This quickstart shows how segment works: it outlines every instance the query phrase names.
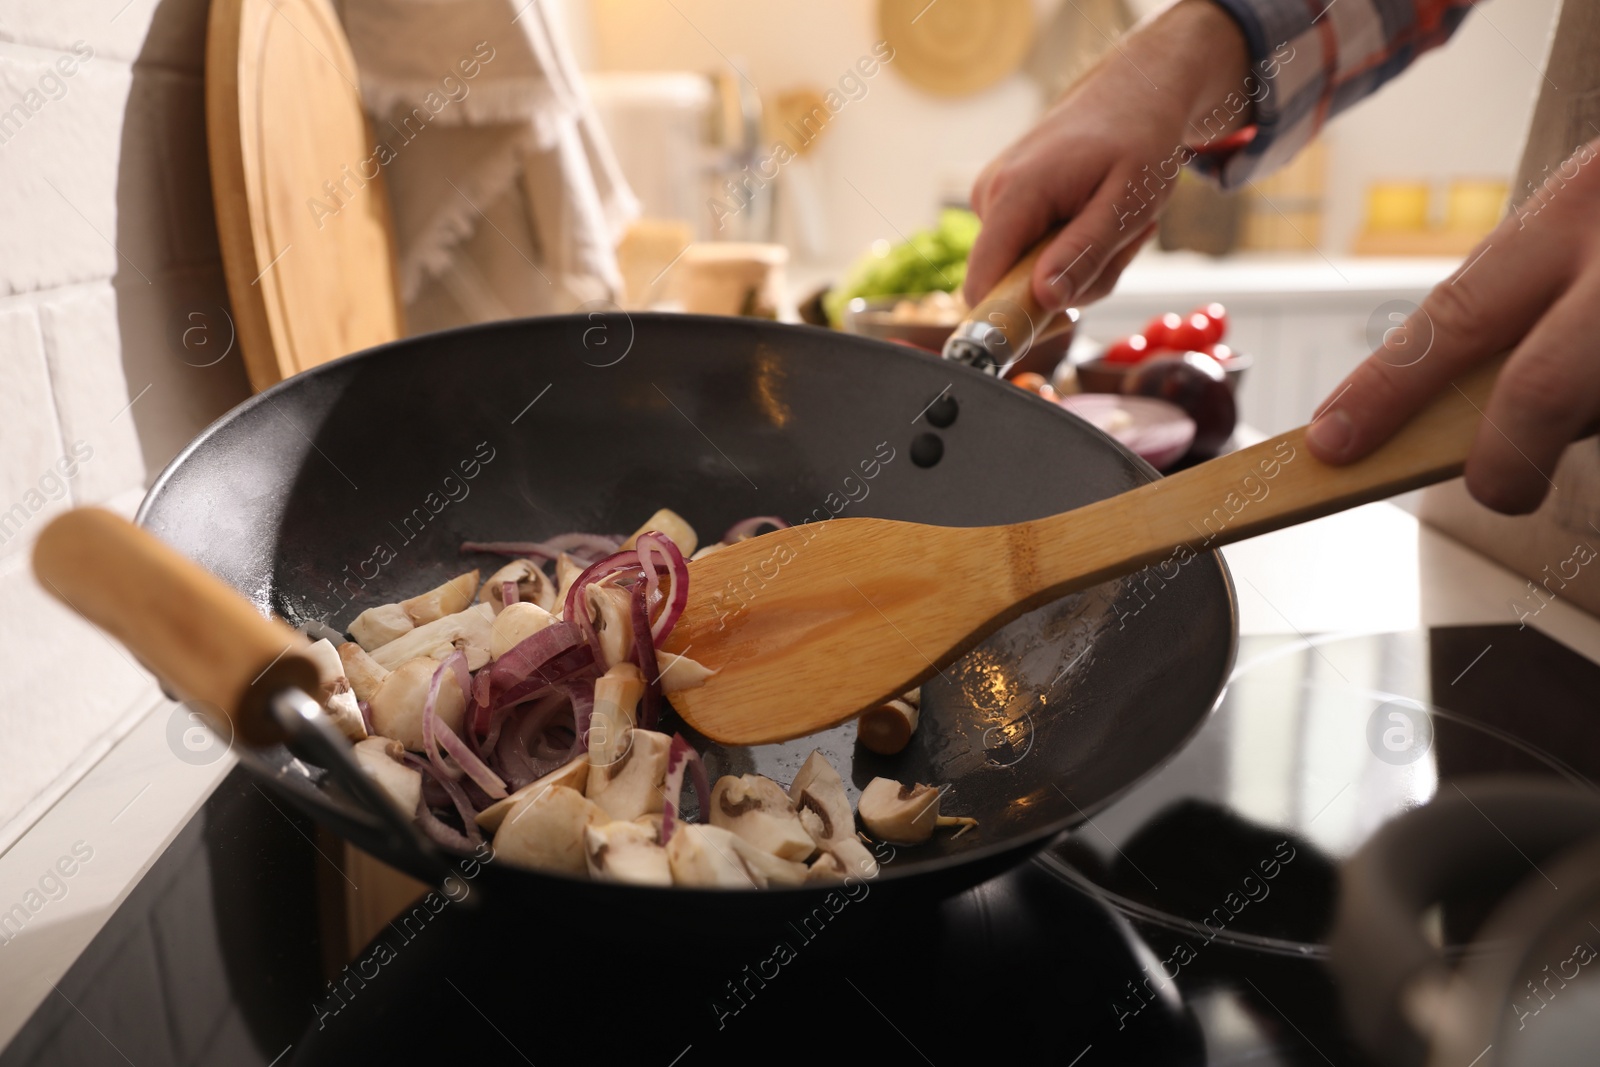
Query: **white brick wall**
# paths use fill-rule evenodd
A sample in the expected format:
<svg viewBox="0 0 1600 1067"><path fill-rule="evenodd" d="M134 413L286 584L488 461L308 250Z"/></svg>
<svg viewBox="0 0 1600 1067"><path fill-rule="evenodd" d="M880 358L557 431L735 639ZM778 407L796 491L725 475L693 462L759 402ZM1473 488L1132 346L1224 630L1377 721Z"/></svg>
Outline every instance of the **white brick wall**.
<svg viewBox="0 0 1600 1067"><path fill-rule="evenodd" d="M104 503L130 515L150 480L187 439L249 392L236 348L218 361L231 335L212 214L204 132L203 66L206 0L8 0L0 6L0 850L148 707L156 692L151 678L122 651L71 615L39 588L28 567L28 546L50 516L71 504Z"/></svg>

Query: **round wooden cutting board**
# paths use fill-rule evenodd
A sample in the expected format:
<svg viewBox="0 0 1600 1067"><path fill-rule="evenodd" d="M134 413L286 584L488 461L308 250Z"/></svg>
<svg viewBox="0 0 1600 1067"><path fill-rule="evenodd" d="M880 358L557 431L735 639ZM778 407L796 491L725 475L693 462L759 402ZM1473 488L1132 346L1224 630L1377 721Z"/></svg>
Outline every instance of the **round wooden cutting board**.
<svg viewBox="0 0 1600 1067"><path fill-rule="evenodd" d="M1022 66L1034 38L1034 16L1029 0L880 0L878 8L879 33L894 49L893 69L917 86L935 94L953 96L972 94L999 82Z"/></svg>
<svg viewBox="0 0 1600 1067"><path fill-rule="evenodd" d="M402 317L396 278L394 236L382 169L392 149L379 147L365 121L355 63L339 22L326 0L213 0L207 50L207 123L214 202L227 282L248 375L258 391L309 367L402 336Z"/></svg>

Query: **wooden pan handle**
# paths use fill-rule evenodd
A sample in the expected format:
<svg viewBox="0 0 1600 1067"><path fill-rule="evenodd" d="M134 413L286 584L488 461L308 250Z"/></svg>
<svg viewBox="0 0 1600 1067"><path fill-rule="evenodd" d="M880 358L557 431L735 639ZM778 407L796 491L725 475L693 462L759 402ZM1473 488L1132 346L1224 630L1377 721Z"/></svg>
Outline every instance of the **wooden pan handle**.
<svg viewBox="0 0 1600 1067"><path fill-rule="evenodd" d="M1072 326L1077 314L1047 309L1035 297L1030 278L1042 253L1062 230L1058 228L1051 230L1019 260L966 316L951 336L981 338L985 325L997 328L1004 338L1004 349L998 352L992 344L987 347L998 357L1005 355L1007 362L1020 361L1032 347Z"/></svg>
<svg viewBox="0 0 1600 1067"><path fill-rule="evenodd" d="M239 593L144 530L103 508L78 508L55 519L41 532L33 552L33 569L45 588L76 612L124 644L184 697L216 708L230 720L235 736L254 746L274 743L284 737L266 712L268 698L291 685L315 697L319 681L317 666L303 654L309 643L305 637L279 621L265 618Z"/></svg>

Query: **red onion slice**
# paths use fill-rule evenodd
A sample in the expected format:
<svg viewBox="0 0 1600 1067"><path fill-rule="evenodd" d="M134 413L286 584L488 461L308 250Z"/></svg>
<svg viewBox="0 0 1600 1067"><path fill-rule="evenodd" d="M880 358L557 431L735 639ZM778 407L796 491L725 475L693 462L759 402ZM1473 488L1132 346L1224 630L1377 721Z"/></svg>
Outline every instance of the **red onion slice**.
<svg viewBox="0 0 1600 1067"><path fill-rule="evenodd" d="M518 583L514 581L504 581L502 584L502 600L505 607L519 602Z"/></svg>
<svg viewBox="0 0 1600 1067"><path fill-rule="evenodd" d="M611 554L593 563L580 574L569 589L563 608L562 616L565 621L576 624L580 618L587 618L587 602L580 598L588 585L618 571L635 569L639 567L638 553L634 550L626 550ZM575 615L575 609L582 604L585 609Z"/></svg>
<svg viewBox="0 0 1600 1067"><path fill-rule="evenodd" d="M448 765L439 753L436 734L441 725L436 712L436 704L446 668L442 663L432 676L428 695L425 701L422 718L422 730L425 755L439 777L458 778L461 771Z"/></svg>
<svg viewBox="0 0 1600 1067"><path fill-rule="evenodd" d="M656 664L654 649L648 618L645 586L642 582L635 586L631 600L632 627L634 638L634 659L645 680L638 723L641 728L653 730L658 722L662 697L660 686L660 671Z"/></svg>
<svg viewBox="0 0 1600 1067"><path fill-rule="evenodd" d="M570 742L558 752L539 757L534 755L532 749L542 747L538 743L553 726L564 723L563 711L567 708L566 700L559 694L552 694L550 700L539 703L530 708L499 736L495 750L495 760L513 789L520 788L565 764L570 758Z"/></svg>
<svg viewBox="0 0 1600 1067"><path fill-rule="evenodd" d="M691 773L702 821L709 810L710 789L707 774L697 752L680 734L675 733L669 750L664 792L665 798L660 843L664 846L669 842L677 823L684 775L687 768Z"/></svg>
<svg viewBox="0 0 1600 1067"><path fill-rule="evenodd" d="M439 719L436 708L439 691L446 675L453 673L458 684L463 686L464 695L471 695L470 681L466 681L465 655L459 648L435 670L423 711L423 734L429 760L441 774L453 780L463 771L492 798L500 799L506 796L505 783L485 765L455 731ZM452 767L439 755L440 743L460 770Z"/></svg>
<svg viewBox="0 0 1600 1067"><path fill-rule="evenodd" d="M572 753L575 756L587 751L587 741L592 718L594 703L594 685L592 681L580 681L567 684L560 687L573 706L576 737Z"/></svg>
<svg viewBox="0 0 1600 1067"><path fill-rule="evenodd" d="M580 644L553 658L522 681L508 689L496 692L495 708L521 703L543 690L560 683L598 675L599 670L590 647Z"/></svg>
<svg viewBox="0 0 1600 1067"><path fill-rule="evenodd" d="M647 593L654 595L656 584L652 557L659 557L668 576L668 586L662 599L663 607L650 624L651 639L656 642L663 641L681 616L687 602L689 580L688 565L674 541L662 534L653 531L640 535L635 544ZM647 665L641 663L641 669L650 669Z"/></svg>
<svg viewBox="0 0 1600 1067"><path fill-rule="evenodd" d="M438 773L432 764L410 753L404 753L403 762L424 774L425 778L435 783L444 790L462 821L466 834L461 834L432 813L424 796L419 801L416 819L426 834L437 842L451 848L466 849L476 846L482 839L475 820L476 812L459 783Z"/></svg>
<svg viewBox="0 0 1600 1067"><path fill-rule="evenodd" d="M503 692L512 688L538 673L551 661L580 643L582 636L578 628L563 621L547 626L520 642L495 660L489 670L493 690Z"/></svg>
<svg viewBox="0 0 1600 1067"><path fill-rule="evenodd" d="M730 544L759 535L761 526L771 526L774 531L789 528L790 524L780 517L774 516L758 516L746 519L730 527L723 537L722 543Z"/></svg>
<svg viewBox="0 0 1600 1067"><path fill-rule="evenodd" d="M470 719L471 727L471 734L481 738L487 734L493 725L493 715L491 693L492 670L485 668L480 670L473 677ZM483 752L489 745L479 749Z"/></svg>

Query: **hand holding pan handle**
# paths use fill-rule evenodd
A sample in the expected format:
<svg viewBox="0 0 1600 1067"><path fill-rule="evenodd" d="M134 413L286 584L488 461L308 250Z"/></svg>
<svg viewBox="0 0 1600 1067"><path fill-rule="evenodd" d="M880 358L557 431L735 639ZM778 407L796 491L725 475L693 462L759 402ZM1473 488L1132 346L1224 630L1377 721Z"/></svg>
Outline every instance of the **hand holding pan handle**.
<svg viewBox="0 0 1600 1067"><path fill-rule="evenodd" d="M334 728L311 695L319 690L319 671L305 653L309 640L282 622L264 617L239 593L144 530L102 508L78 508L61 515L41 532L33 553L34 570L44 587L77 613L120 641L183 697L217 710L230 721L235 736L254 748L286 741L328 770L360 805L379 818L394 840L413 855L415 872L440 881L451 872L442 857L355 763L348 742Z"/></svg>
<svg viewBox="0 0 1600 1067"><path fill-rule="evenodd" d="M1422 917L1429 908L1466 886L1476 894L1502 894L1529 876L1538 878L1534 866L1574 844L1600 834L1600 795L1557 780L1505 776L1445 783L1433 801L1384 825L1343 867L1336 921L1330 940L1330 967L1337 981L1346 1016L1359 1043L1379 1061L1396 1067L1419 1067L1428 1060L1428 1014L1440 1004L1451 971L1440 951L1423 936Z"/></svg>
<svg viewBox="0 0 1600 1067"><path fill-rule="evenodd" d="M1058 312L1047 310L1036 300L1030 279L1041 255L1066 227L1052 227L961 321L944 346L942 356L1001 376L1025 357L1033 346L1076 324L1078 312L1070 308ZM1259 131L1252 124L1219 138L1191 146L1191 153L1226 155L1251 142Z"/></svg>

